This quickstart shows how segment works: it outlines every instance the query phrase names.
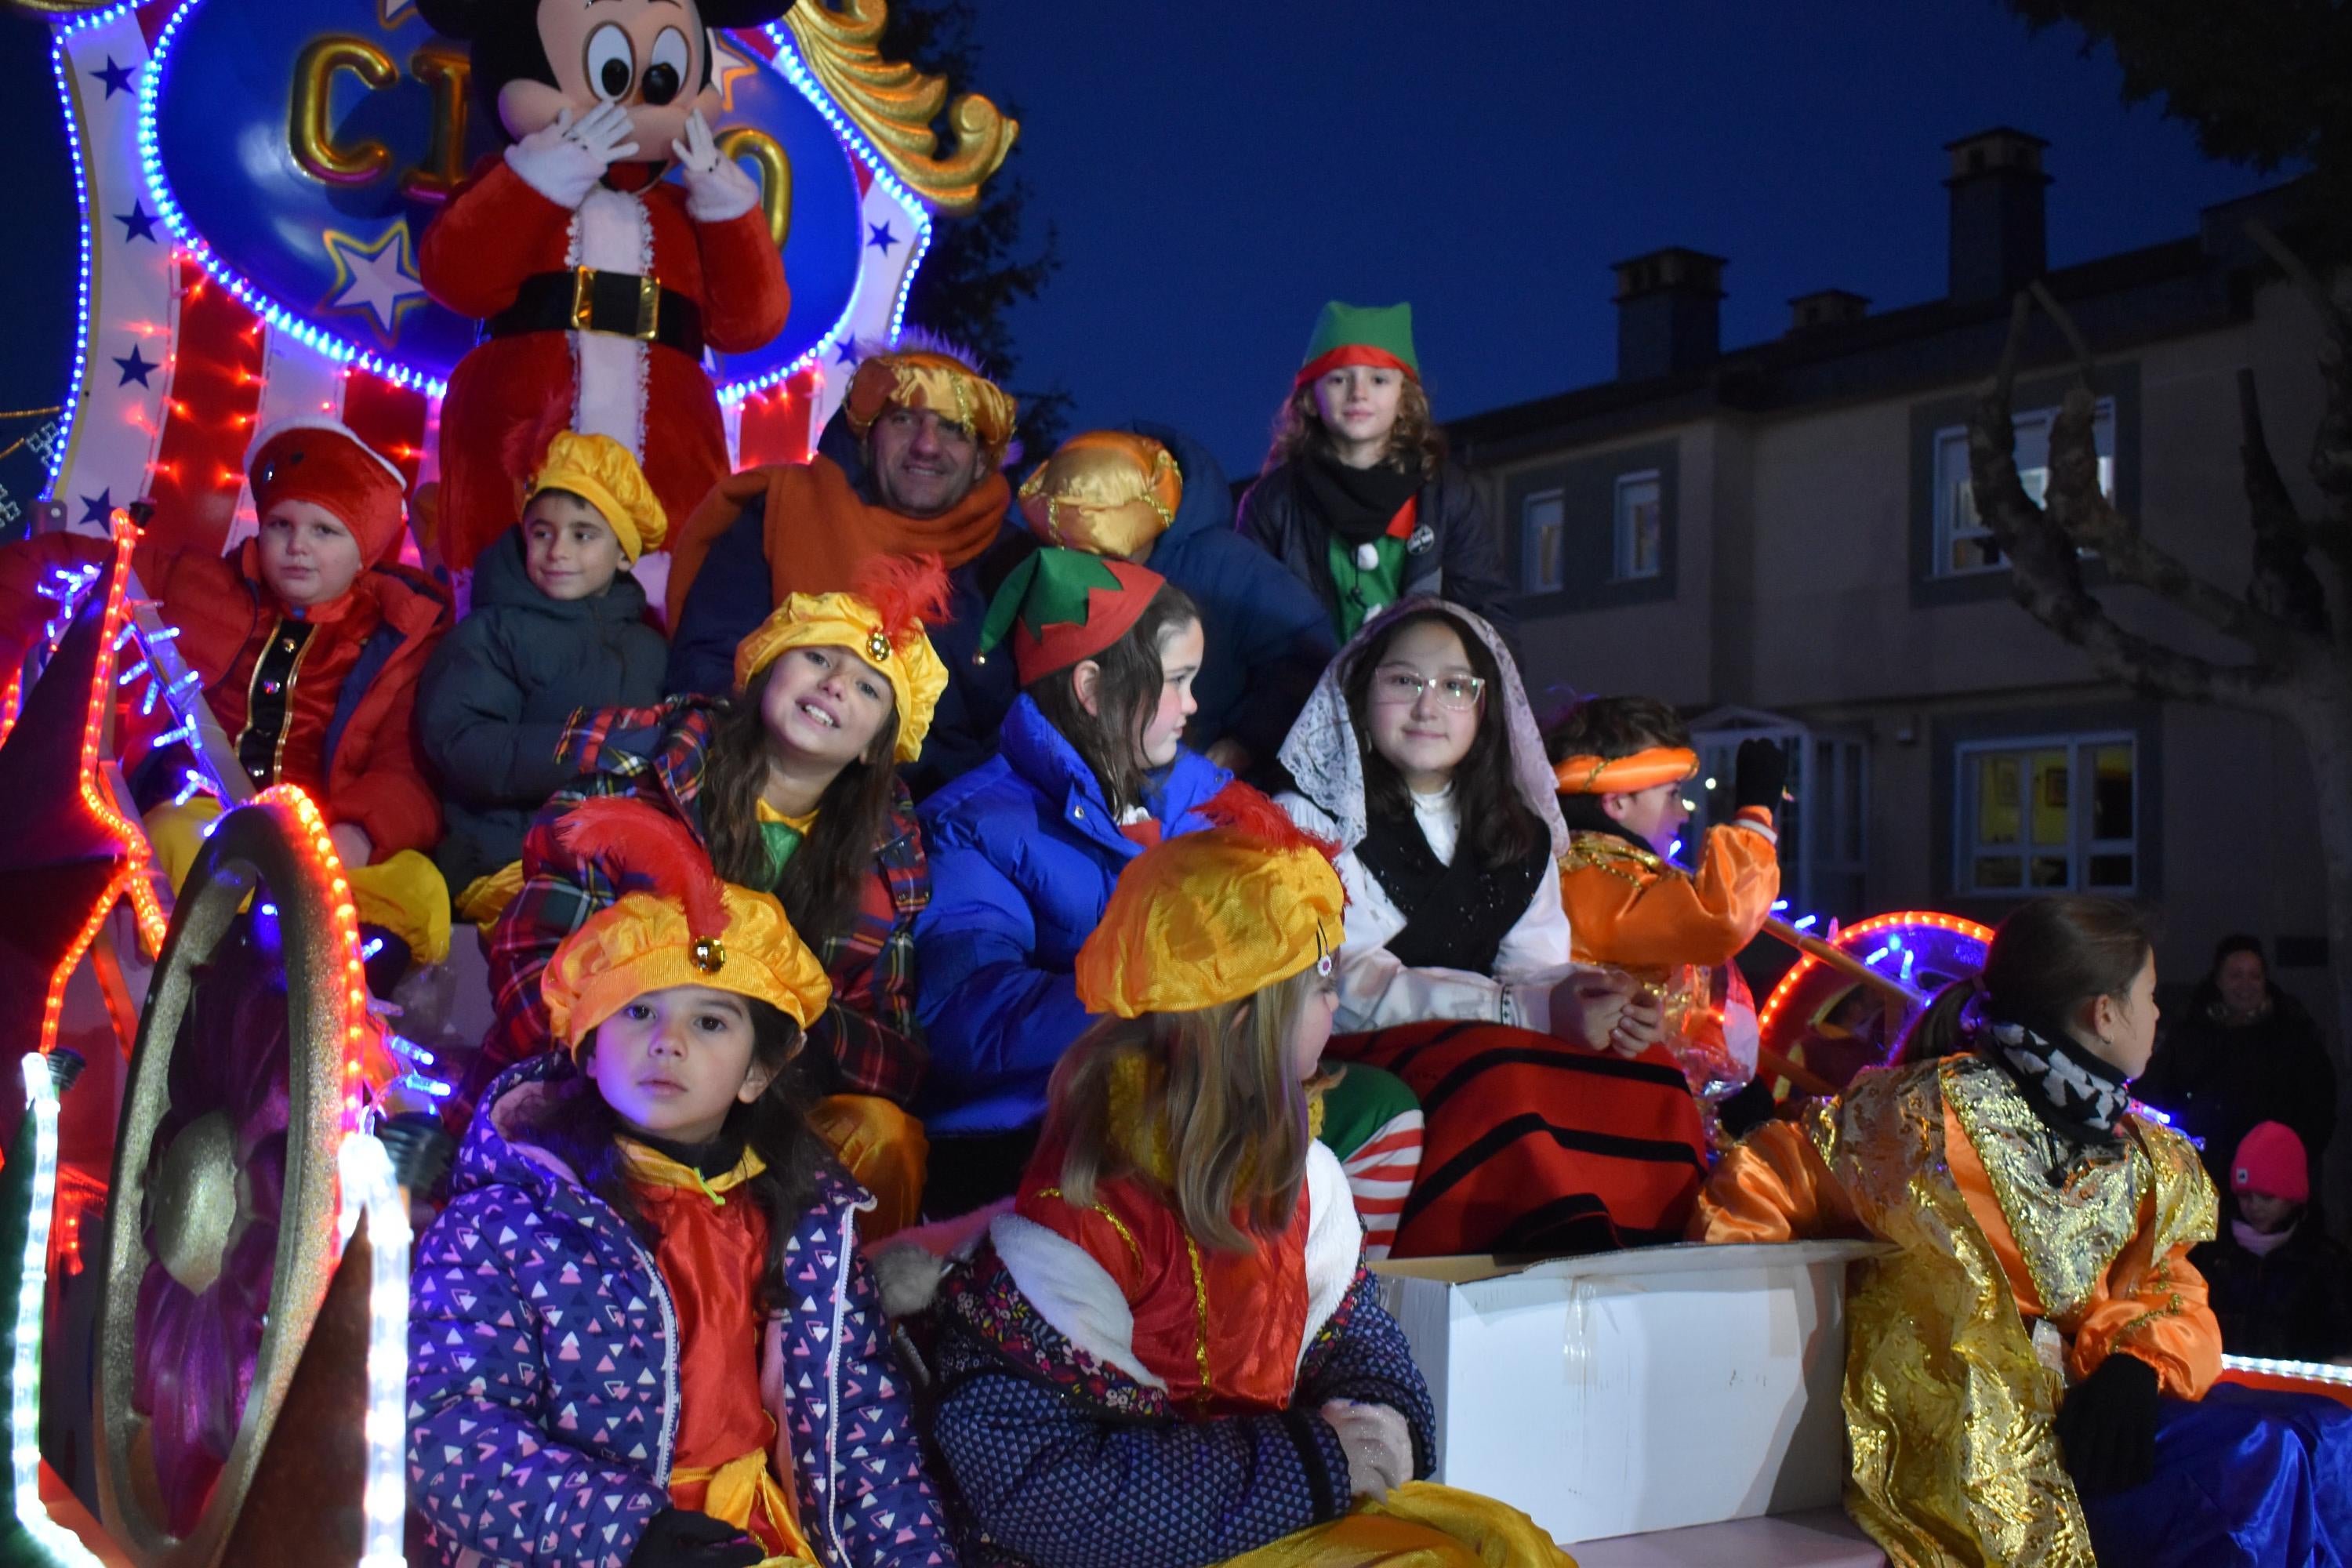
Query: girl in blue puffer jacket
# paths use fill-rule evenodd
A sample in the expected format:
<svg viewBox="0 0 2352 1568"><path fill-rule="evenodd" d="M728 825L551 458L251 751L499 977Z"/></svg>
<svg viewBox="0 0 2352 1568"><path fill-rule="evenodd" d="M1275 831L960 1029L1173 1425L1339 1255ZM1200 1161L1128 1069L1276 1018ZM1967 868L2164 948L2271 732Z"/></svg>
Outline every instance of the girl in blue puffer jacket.
<svg viewBox="0 0 2352 1568"><path fill-rule="evenodd" d="M541 982L552 1033L572 1054L544 1053L509 1071L486 1095L460 1158L450 1204L422 1238L412 1279L409 1465L435 1563L574 1568L907 1568L955 1563L856 1235L857 1215L874 1205L824 1153L789 1068L831 988L772 896L719 883L684 826L639 801L601 800L578 805L561 829L569 848L639 887L586 921L556 952Z"/></svg>
<svg viewBox="0 0 2352 1568"><path fill-rule="evenodd" d="M1047 547L1023 563L1000 591L982 632L982 658L1008 640L1023 690L1004 722L998 756L932 795L919 813L932 876L931 902L917 921L918 1009L932 1060L924 1099L917 1105L931 1145L926 1210L957 1213L1009 1194L1034 1142L1053 1067L1091 1020L1076 995L1071 966L1124 867L1148 846L1202 826L1194 809L1225 785L1231 775L1181 743L1204 647L1200 614L1190 598L1152 571L1122 561Z"/></svg>

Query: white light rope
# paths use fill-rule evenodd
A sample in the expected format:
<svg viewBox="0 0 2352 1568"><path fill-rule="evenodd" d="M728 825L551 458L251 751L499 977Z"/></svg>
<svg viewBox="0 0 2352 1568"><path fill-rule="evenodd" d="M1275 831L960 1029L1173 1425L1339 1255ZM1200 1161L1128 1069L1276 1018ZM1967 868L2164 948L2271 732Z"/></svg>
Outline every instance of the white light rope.
<svg viewBox="0 0 2352 1568"><path fill-rule="evenodd" d="M372 1258L367 1366L368 1397L364 1433L368 1457L365 1469L363 1548L358 1568L405 1568L404 1536L406 1506L405 1468L410 1245L411 1234L406 1203L383 1145L371 1134L355 1131L345 1135L339 1152L341 1237L347 1246L363 1212L367 1216Z"/></svg>

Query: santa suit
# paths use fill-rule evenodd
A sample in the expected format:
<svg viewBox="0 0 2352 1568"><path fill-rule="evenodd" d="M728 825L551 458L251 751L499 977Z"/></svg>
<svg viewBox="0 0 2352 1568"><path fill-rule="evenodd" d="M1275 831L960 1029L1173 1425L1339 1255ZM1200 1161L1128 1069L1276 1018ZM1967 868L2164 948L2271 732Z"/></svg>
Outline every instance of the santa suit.
<svg viewBox="0 0 2352 1568"><path fill-rule="evenodd" d="M711 201L666 181L635 194L596 184L574 207L550 195L520 146L478 171L424 236L420 276L432 298L458 314L488 321L513 308L530 279L583 269L656 282L673 320L680 299L699 309L702 341L723 353L747 353L766 344L784 326L790 300L782 259L750 181ZM717 395L698 359L667 342L625 335L625 331L532 330L491 337L468 353L453 374L441 414L440 551L452 566L463 567L517 520L520 480L551 427L609 436L631 450L668 514L686 517L730 467Z"/></svg>

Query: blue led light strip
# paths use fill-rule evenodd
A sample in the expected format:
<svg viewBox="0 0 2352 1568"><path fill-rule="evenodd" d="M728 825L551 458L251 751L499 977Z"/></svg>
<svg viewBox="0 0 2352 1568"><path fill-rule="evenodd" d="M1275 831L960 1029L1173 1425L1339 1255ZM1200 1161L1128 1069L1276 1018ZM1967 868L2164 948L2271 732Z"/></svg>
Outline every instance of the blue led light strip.
<svg viewBox="0 0 2352 1568"><path fill-rule="evenodd" d="M213 279L275 331L288 335L331 361L354 366L402 388L415 388L436 399L446 394L446 383L374 354L281 307L215 254L185 216L173 195L165 176L157 142L156 110L163 77L180 26L203 0L183 0L157 37L140 91L138 144L148 191L175 237Z"/></svg>

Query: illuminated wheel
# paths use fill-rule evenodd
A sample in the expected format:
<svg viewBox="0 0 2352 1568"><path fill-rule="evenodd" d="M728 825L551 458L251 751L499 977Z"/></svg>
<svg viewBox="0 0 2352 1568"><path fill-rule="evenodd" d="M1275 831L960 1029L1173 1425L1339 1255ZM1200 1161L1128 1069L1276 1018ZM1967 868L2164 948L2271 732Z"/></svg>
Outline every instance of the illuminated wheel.
<svg viewBox="0 0 2352 1568"><path fill-rule="evenodd" d="M108 1531L142 1563L210 1564L228 1540L339 1258L337 1151L359 1097L361 1047L370 1037L353 912L320 817L304 795L274 788L220 818L184 882L137 1033L116 1148L96 1392L100 1504Z"/></svg>
<svg viewBox="0 0 2352 1568"><path fill-rule="evenodd" d="M1775 986L1758 1015L1763 1047L1841 1089L1864 1068L1883 1065L1918 1010L1811 953L1803 953ZM1931 911L1909 911L1873 917L1840 931L1832 944L1876 972L1928 997L1946 984L1980 972L1992 931L1971 921ZM1775 1085L1775 1096L1785 1098L1789 1087L1784 1080Z"/></svg>

